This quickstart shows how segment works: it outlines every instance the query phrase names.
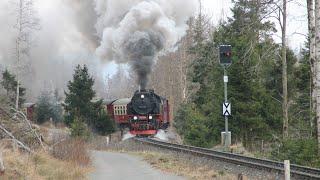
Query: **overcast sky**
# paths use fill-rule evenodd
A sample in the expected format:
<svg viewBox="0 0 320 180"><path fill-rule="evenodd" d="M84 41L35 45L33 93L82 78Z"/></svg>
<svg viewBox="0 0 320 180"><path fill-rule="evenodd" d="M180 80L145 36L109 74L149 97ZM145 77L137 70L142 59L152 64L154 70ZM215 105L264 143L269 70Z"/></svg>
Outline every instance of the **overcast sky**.
<svg viewBox="0 0 320 180"><path fill-rule="evenodd" d="M303 3L297 4L299 3L292 3L292 2L288 4L288 8L287 38L289 46L297 53L303 48L306 40L307 30L307 20L306 7L306 3L304 0ZM202 0L202 7L205 13L212 17L212 21L216 26L221 18L227 21L227 17L233 16L230 9L234 6L233 5L230 0ZM278 33L274 37L275 41L279 43L281 42L281 32L282 31L278 30ZM114 72L115 64L108 66L108 72ZM276 24L279 22L273 20ZM279 26L276 29L280 29ZM298 0L296 1L302 1Z"/></svg>
<svg viewBox="0 0 320 180"><path fill-rule="evenodd" d="M61 56L69 60L68 57L81 56L86 48L87 44L78 28L79 23L77 19L83 20L77 16L67 4L73 0L35 0L36 8L40 17L41 29L37 34L37 42L38 46L34 49L47 49L46 51L39 50L40 54L46 54L47 61L42 61L43 57L38 59L42 60L36 64L46 67L43 64L56 59L61 59ZM304 0L302 4L290 2L288 8L288 38L289 46L298 52L301 47L304 47L304 42L306 41L307 27L306 4ZM8 44L14 45L14 41L10 34L11 34L14 21L12 14L12 9L10 10L9 5L12 0L0 0L0 24L2 24L0 36L0 59L5 59L5 53L10 54L14 46L10 46ZM202 0L202 6L205 13L212 17L212 22L217 25L221 18L227 21L227 16L232 16L230 9L233 5L230 0ZM116 69L114 64L110 65L106 69L106 73L114 74L113 73ZM57 50L59 52L51 53L54 56L49 56L47 51ZM279 33L273 37L280 43ZM74 0L74 2L82 2L82 0ZM1 49L5 52L1 54ZM81 13L87 13L87 10ZM298 2L302 0L294 0ZM86 24L85 26L90 26Z"/></svg>
<svg viewBox="0 0 320 180"><path fill-rule="evenodd" d="M288 21L287 28L288 30L287 37L290 47L294 49L295 51L299 51L300 48L304 46L304 42L306 41L307 29L307 20L306 1L297 0L297 2L290 2L288 5ZM214 24L218 23L221 18L227 19L227 17L232 15L230 9L233 5L232 6L231 0L202 0L203 4L203 9L208 15L212 17ZM280 31L278 31L278 35L274 37L278 43L280 41Z"/></svg>

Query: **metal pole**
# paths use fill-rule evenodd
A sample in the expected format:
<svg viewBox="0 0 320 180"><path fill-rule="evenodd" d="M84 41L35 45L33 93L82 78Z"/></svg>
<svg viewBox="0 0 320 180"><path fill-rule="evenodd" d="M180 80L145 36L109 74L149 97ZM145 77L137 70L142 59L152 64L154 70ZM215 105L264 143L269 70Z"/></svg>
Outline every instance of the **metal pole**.
<svg viewBox="0 0 320 180"><path fill-rule="evenodd" d="M225 124L224 141L224 146L226 151L229 151L229 147L231 144L231 131L229 134L228 125L228 115L225 114ZM223 103L227 104L228 103L227 90L227 85L228 81L227 70L226 71L227 66L224 66L224 100L225 102ZM231 106L230 103L229 105Z"/></svg>
<svg viewBox="0 0 320 180"><path fill-rule="evenodd" d="M228 101L227 96L227 81L224 81L224 99L225 103ZM225 130L226 136L227 138L228 128L228 116L225 116ZM224 77L227 76L226 66L224 66ZM227 143L225 143L225 146L227 146ZM225 142L227 142L226 140L225 138Z"/></svg>

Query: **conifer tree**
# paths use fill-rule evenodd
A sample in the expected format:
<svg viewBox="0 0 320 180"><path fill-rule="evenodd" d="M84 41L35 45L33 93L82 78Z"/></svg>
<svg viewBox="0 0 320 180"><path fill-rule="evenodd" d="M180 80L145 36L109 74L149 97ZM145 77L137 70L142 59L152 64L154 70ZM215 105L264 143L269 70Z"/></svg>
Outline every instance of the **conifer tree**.
<svg viewBox="0 0 320 180"><path fill-rule="evenodd" d="M14 104L16 100L16 96L17 92L16 91L18 83L15 76L8 71L8 69L6 69L2 74L2 79L1 83L2 87L6 90L6 94L12 104ZM25 91L26 89L21 86L19 86L19 106L25 102L24 95L25 97Z"/></svg>
<svg viewBox="0 0 320 180"><path fill-rule="evenodd" d="M65 92L66 97L65 102L65 107L66 113L65 120L66 124L74 128L75 135L87 134L88 133L78 131L87 131L86 128L90 128L104 135L110 133L114 131L114 126L110 118L106 114L102 104L102 100L94 101L95 91L93 90L94 80L89 74L88 69L86 65L82 66L78 65L75 70L72 81L69 81L68 86L69 92Z"/></svg>
<svg viewBox="0 0 320 180"><path fill-rule="evenodd" d="M66 122L67 124L71 124L76 116L76 117L80 117L86 121L86 122L90 120L89 119L90 111L92 107L92 102L91 102L95 95L95 93L93 89L94 81L94 80L89 74L87 66L85 64L82 68L79 64L75 70L75 72L73 76L73 81L69 81L67 86L69 90L69 92L65 92L66 97L65 102L65 109L68 113L67 117L66 118Z"/></svg>
<svg viewBox="0 0 320 180"><path fill-rule="evenodd" d="M51 119L52 117L53 122L56 123L60 122L62 119L62 109L60 105L58 103L56 97L53 96L52 93L48 92L42 92L38 99L36 106L36 112L35 110L36 115L36 119L37 123L43 123Z"/></svg>

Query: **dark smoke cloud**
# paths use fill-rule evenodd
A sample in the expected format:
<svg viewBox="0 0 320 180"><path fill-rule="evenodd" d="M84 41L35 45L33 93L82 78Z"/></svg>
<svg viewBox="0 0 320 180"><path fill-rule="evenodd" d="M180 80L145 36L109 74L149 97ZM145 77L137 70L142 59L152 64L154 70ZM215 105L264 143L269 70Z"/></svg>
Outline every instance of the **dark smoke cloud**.
<svg viewBox="0 0 320 180"><path fill-rule="evenodd" d="M114 61L118 63L122 63L129 64L138 77L137 81L141 88L146 88L148 80L148 76L152 70L152 66L159 53L164 53L169 50L173 49L176 44L185 34L187 27L186 22L195 11L197 0L119 0L115 1L101 0L96 0L96 10L99 17L96 26L98 34L101 39L100 45L95 52L100 58L109 61Z"/></svg>
<svg viewBox="0 0 320 180"><path fill-rule="evenodd" d="M164 41L163 37L159 34L151 31L142 32L140 31L136 31L129 39L127 43L125 43L125 52L128 56L129 61L132 68L136 73L138 79L137 79L139 86L140 84L141 89L145 89L147 85L148 79L148 75L151 73L152 67L156 53L162 50Z"/></svg>

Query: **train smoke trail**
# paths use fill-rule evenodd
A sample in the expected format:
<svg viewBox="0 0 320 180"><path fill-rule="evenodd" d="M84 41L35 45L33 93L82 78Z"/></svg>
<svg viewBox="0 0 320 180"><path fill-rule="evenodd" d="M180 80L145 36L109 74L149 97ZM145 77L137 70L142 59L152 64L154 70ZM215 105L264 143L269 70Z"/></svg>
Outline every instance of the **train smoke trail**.
<svg viewBox="0 0 320 180"><path fill-rule="evenodd" d="M35 102L42 90L46 91L54 89L58 90L61 96L63 96L67 83L72 77L73 71L77 64L87 64L91 73L95 80L95 89L98 96L102 97L105 93L105 83L104 75L105 67L95 55L95 51L100 43L100 39L96 34L96 30L95 25L97 21L97 15L95 9L95 0L33 0L34 4L34 14L39 20L39 30L32 32L29 56L20 60L26 67L22 69L25 71L21 77L21 83L26 89L26 96L27 102ZM16 28L18 8L18 1L4 0L0 0L0 34L1 38L0 43L0 74L6 67L10 71L15 74L17 70L16 66L17 62L16 57L16 46L17 30Z"/></svg>
<svg viewBox="0 0 320 180"><path fill-rule="evenodd" d="M138 83L142 89L146 89L149 74L150 74L157 55L172 49L185 33L187 29L186 21L192 16L195 11L197 0L119 0L115 1L107 0L96 0L96 11L99 17L96 26L98 35L101 39L100 46L96 49L96 53L100 58L108 61L113 60L119 63L125 63L130 65L132 70L137 74L137 78Z"/></svg>

